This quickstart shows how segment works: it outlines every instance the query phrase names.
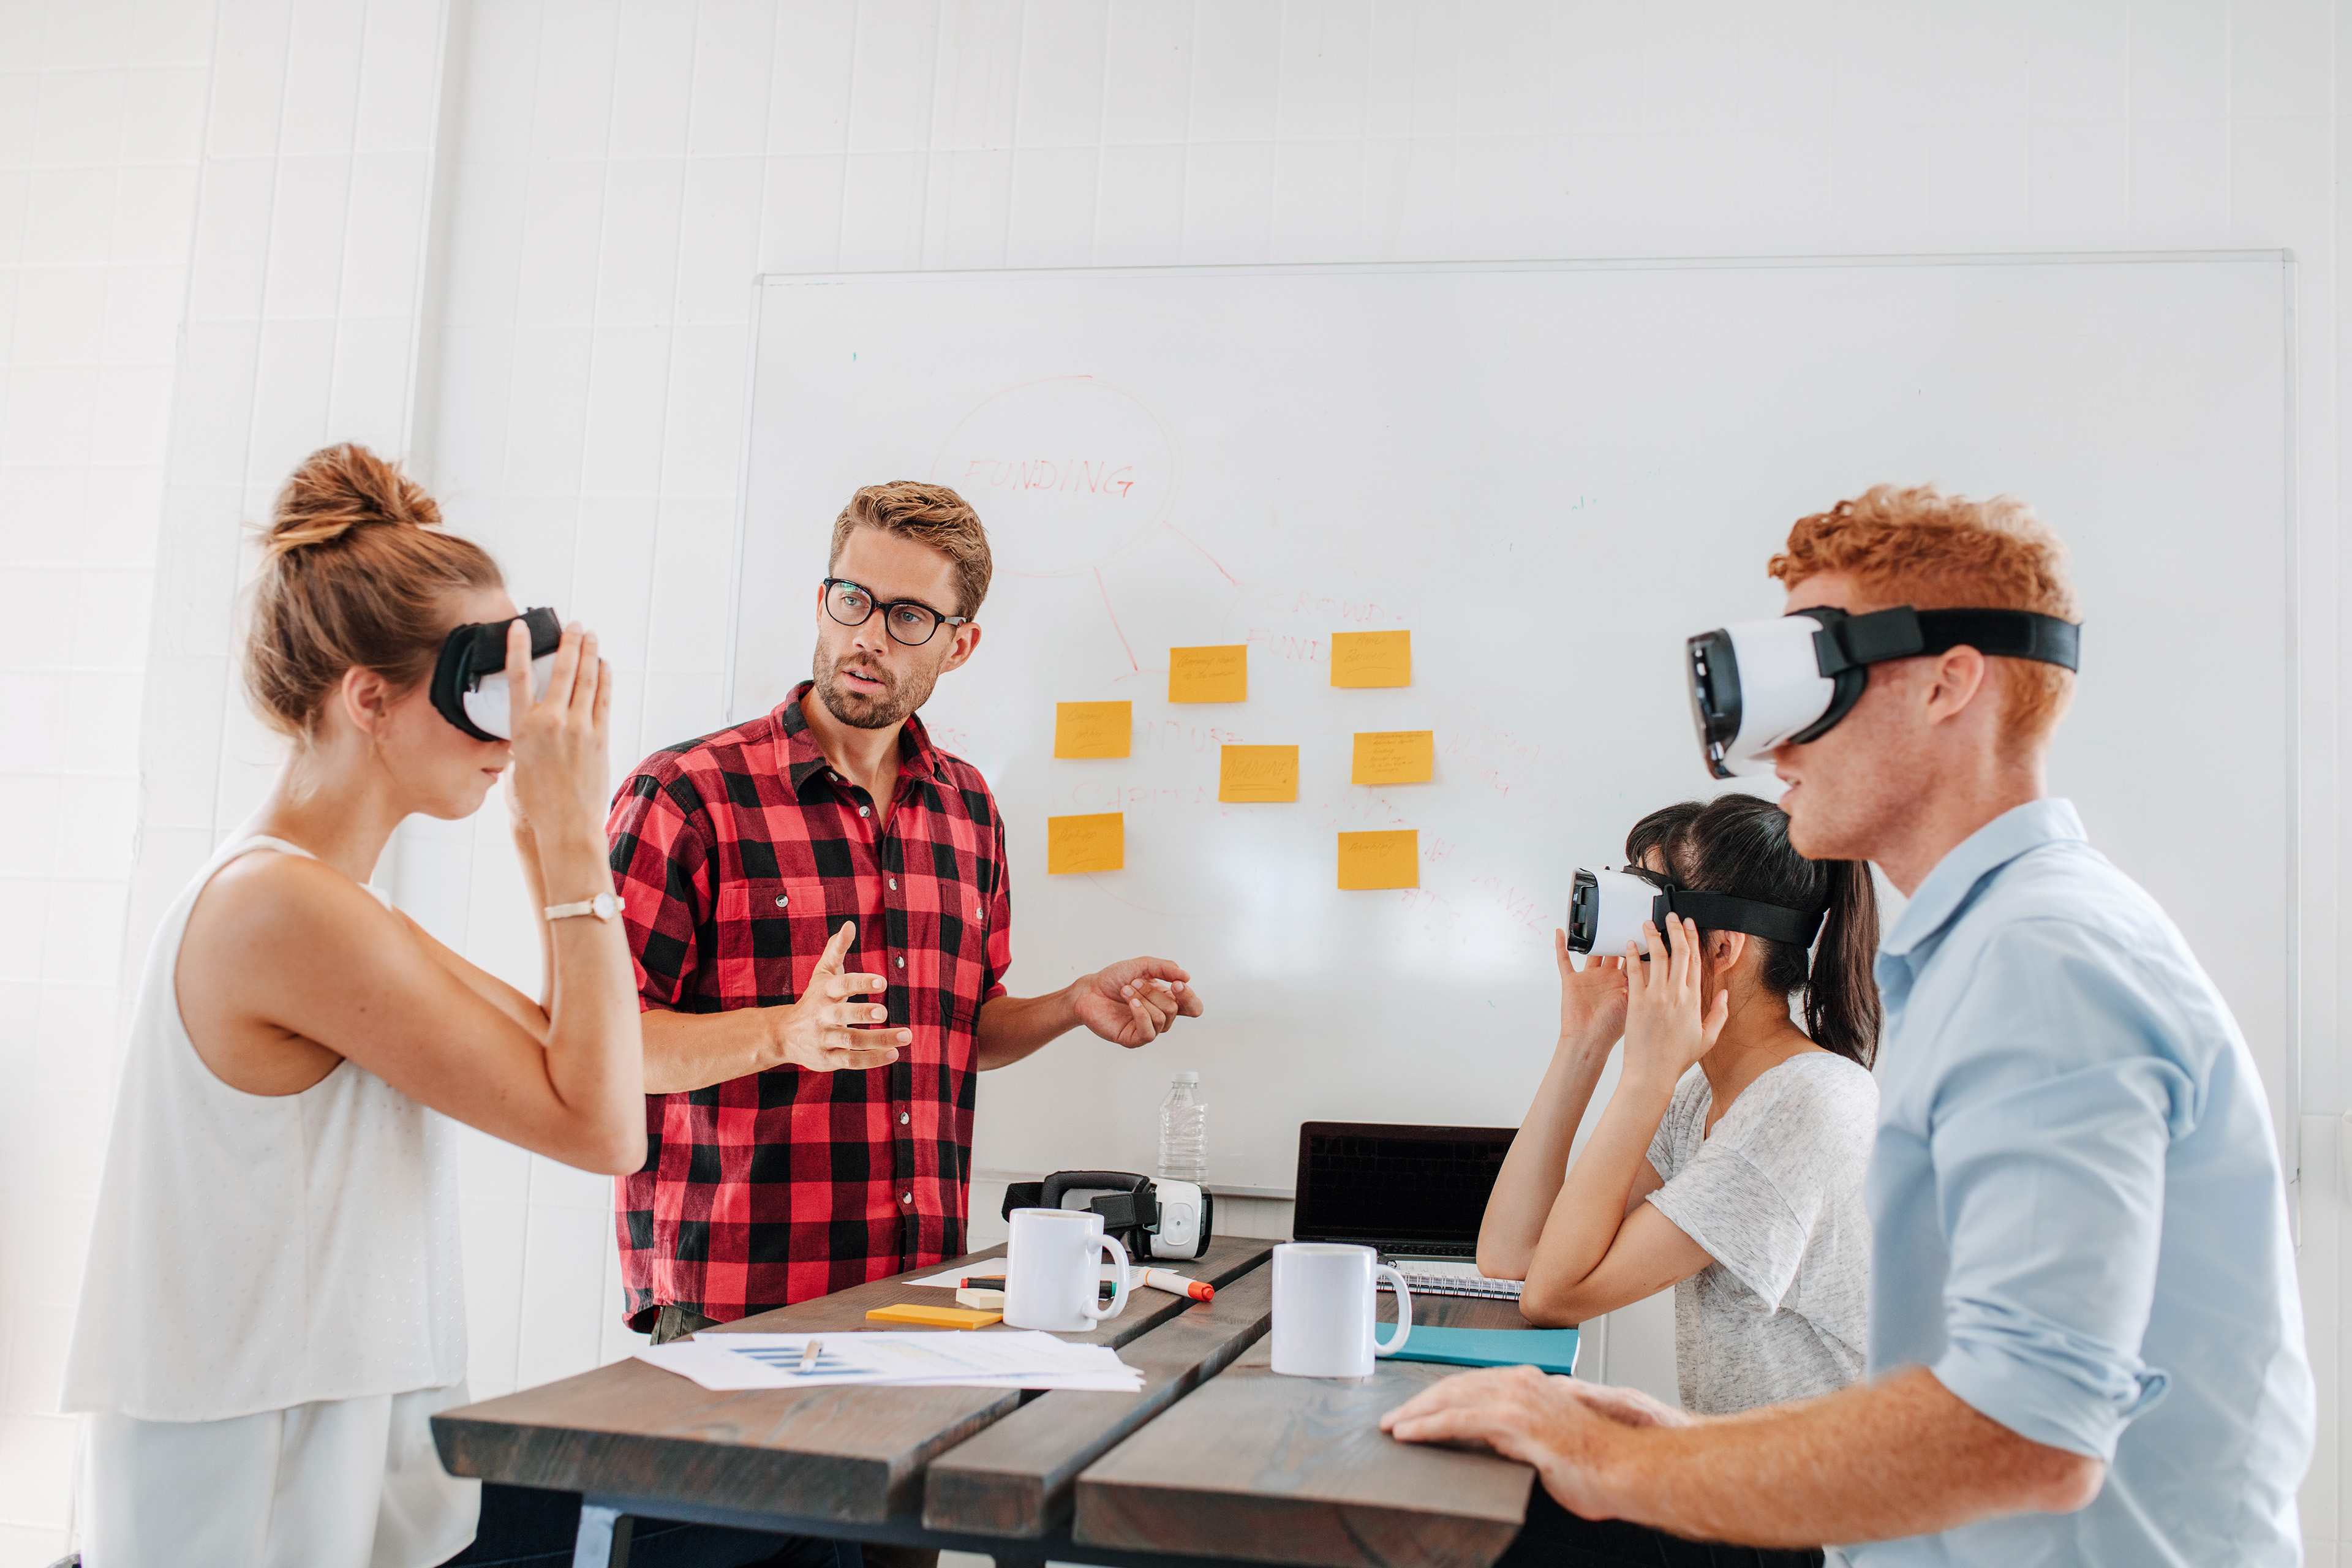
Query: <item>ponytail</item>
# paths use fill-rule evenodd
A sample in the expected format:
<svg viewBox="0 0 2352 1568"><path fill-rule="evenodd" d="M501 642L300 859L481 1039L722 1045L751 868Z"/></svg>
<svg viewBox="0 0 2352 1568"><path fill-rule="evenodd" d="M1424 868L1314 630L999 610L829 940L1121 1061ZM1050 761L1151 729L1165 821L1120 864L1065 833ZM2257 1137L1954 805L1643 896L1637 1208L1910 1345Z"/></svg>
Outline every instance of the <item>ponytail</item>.
<svg viewBox="0 0 2352 1568"><path fill-rule="evenodd" d="M1825 919L1813 952L1805 985L1803 1008L1807 1034L1819 1045L1867 1068L1873 1066L1882 1022L1882 1009L1873 967L1878 939L1877 907L1867 862L1857 861L1818 862L1827 873L1828 893Z"/></svg>
<svg viewBox="0 0 2352 1568"><path fill-rule="evenodd" d="M1638 865L1655 850L1676 882L1694 890L1723 893L1825 916L1813 951L1750 935L1760 950L1759 982L1783 997L1802 990L1804 1030L1816 1044L1868 1069L1874 1063L1883 1015L1872 967L1879 933L1875 893L1866 862L1812 861L1799 855L1790 841L1788 816L1775 804L1752 795L1733 793L1706 803L1685 802L1655 810L1637 823L1625 842L1628 862Z"/></svg>

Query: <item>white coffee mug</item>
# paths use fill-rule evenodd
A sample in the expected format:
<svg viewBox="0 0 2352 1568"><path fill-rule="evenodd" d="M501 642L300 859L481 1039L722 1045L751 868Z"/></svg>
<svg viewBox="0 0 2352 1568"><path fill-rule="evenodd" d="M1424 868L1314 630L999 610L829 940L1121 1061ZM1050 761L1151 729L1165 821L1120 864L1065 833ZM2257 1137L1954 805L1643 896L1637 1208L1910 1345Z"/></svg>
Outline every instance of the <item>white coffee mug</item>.
<svg viewBox="0 0 2352 1568"><path fill-rule="evenodd" d="M1405 1346L1411 1331L1412 1302L1405 1282L1396 1269L1379 1262L1374 1248L1353 1245L1293 1242L1273 1248L1273 1370L1279 1374L1356 1379L1372 1374L1375 1356L1391 1355ZM1397 1298L1397 1324L1392 1338L1375 1343L1376 1276L1386 1276Z"/></svg>
<svg viewBox="0 0 2352 1568"><path fill-rule="evenodd" d="M1084 1331L1124 1310L1130 1287L1129 1259L1118 1238L1104 1234L1101 1215L1096 1212L1033 1207L1012 1212L1003 1319L1011 1328L1066 1332ZM1114 1266L1114 1296L1108 1307L1098 1306L1098 1256L1108 1255Z"/></svg>

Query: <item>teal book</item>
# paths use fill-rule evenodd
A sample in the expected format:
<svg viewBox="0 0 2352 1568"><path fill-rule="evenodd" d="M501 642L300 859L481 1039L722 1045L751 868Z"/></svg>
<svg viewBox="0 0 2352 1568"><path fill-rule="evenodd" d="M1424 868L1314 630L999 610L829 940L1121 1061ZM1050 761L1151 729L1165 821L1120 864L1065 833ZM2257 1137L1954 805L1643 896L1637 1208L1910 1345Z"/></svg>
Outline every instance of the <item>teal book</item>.
<svg viewBox="0 0 2352 1568"><path fill-rule="evenodd" d="M1475 1367L1532 1365L1550 1373L1573 1374L1580 1334L1577 1329L1526 1330L1486 1330L1415 1326L1412 1329L1406 1345L1391 1359Z"/></svg>

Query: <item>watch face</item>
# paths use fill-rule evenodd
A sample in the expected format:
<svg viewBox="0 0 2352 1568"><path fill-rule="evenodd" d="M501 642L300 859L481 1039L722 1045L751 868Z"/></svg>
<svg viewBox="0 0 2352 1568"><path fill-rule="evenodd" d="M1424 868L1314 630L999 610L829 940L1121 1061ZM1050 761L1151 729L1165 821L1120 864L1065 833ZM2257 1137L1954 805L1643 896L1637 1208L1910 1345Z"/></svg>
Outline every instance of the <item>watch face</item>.
<svg viewBox="0 0 2352 1568"><path fill-rule="evenodd" d="M603 921L610 921L618 910L619 901L613 893L598 893L592 901L592 911L596 918Z"/></svg>

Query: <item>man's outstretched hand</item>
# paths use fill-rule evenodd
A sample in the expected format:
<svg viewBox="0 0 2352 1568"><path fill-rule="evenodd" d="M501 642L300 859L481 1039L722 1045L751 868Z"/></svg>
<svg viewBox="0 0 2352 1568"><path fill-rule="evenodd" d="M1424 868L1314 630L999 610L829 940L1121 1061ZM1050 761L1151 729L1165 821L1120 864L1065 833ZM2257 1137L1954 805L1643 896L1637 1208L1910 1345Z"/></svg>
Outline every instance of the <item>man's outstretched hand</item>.
<svg viewBox="0 0 2352 1568"><path fill-rule="evenodd" d="M857 930L855 921L845 921L831 937L800 1000L773 1011L777 1021L775 1037L781 1060L812 1071L864 1070L890 1065L912 1041L911 1030L888 1027L886 1005L855 999L887 991L884 975L845 973L845 956Z"/></svg>
<svg viewBox="0 0 2352 1568"><path fill-rule="evenodd" d="M1179 1016L1201 1016L1204 1009L1186 971L1171 962L1150 957L1140 957L1117 963L1077 983L1073 994L1078 1020L1098 1037L1129 1048L1146 1045L1171 1027Z"/></svg>

